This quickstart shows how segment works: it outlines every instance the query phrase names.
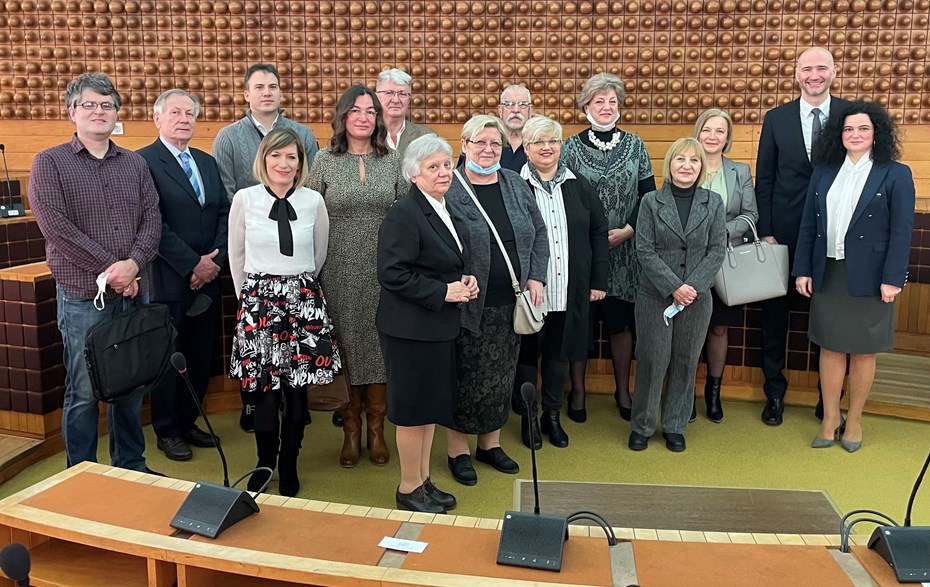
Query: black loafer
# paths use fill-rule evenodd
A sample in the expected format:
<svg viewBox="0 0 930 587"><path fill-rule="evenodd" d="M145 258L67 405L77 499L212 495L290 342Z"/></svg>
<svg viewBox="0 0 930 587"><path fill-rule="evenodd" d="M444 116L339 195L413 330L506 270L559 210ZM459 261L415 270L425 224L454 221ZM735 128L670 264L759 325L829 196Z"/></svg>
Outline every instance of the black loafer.
<svg viewBox="0 0 930 587"><path fill-rule="evenodd" d="M192 452L189 446L181 437L175 436L171 436L157 439L157 448L163 451L168 459L176 461L185 461L192 459Z"/></svg>
<svg viewBox="0 0 930 587"><path fill-rule="evenodd" d="M423 484L410 493L404 494L397 490L395 496L396 505L398 509L417 512L432 513L437 514L446 513L446 508L432 498L428 493L425 484Z"/></svg>
<svg viewBox="0 0 930 587"><path fill-rule="evenodd" d="M645 450L648 446L649 437L640 434L634 431L631 431L628 443L629 448L634 451L640 451Z"/></svg>
<svg viewBox="0 0 930 587"><path fill-rule="evenodd" d="M215 447L214 437L195 426L192 429L183 435L183 439L190 445L203 448ZM220 439L216 437L217 444Z"/></svg>
<svg viewBox="0 0 930 587"><path fill-rule="evenodd" d="M453 510L457 505L457 500L453 494L440 490L432 481L428 476L424 483L427 495L447 510Z"/></svg>
<svg viewBox="0 0 930 587"><path fill-rule="evenodd" d="M477 474L472 464L470 455L466 454L462 454L455 457L448 457L448 466L455 480L461 484L468 486L473 486L478 482Z"/></svg>
<svg viewBox="0 0 930 587"><path fill-rule="evenodd" d="M520 469L518 464L514 461L503 451L501 447L495 447L487 450L477 448L475 454L475 459L479 462L490 465L498 471L508 474L514 474L518 473Z"/></svg>
<svg viewBox="0 0 930 587"><path fill-rule="evenodd" d="M686 450L685 438L683 434L673 433L663 433L663 437L666 441L666 448L673 452L682 452Z"/></svg>
<svg viewBox="0 0 930 587"><path fill-rule="evenodd" d="M782 399L778 399L768 398L764 409L761 416L762 423L772 426L777 426L783 424L783 416L784 404Z"/></svg>

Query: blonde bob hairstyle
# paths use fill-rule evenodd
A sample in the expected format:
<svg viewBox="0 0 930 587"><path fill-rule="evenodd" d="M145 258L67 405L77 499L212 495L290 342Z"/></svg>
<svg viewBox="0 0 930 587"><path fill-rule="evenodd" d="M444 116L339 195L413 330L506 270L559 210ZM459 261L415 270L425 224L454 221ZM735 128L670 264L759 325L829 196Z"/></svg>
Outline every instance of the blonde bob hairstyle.
<svg viewBox="0 0 930 587"><path fill-rule="evenodd" d="M268 186L270 182L270 177L267 170L265 159L271 152L280 150L293 144L297 145L298 166L294 186L305 186L309 175L309 168L304 147L300 138L294 131L286 128L275 128L264 137L259 146L253 166L253 176L262 184Z"/></svg>
<svg viewBox="0 0 930 587"><path fill-rule="evenodd" d="M694 128L693 134L694 138L700 140L700 134L708 120L715 117L720 117L725 120L727 128L727 139L722 151L723 155L729 152L733 143L733 121L728 113L718 108L714 108L704 111L697 119Z"/></svg>
<svg viewBox="0 0 930 587"><path fill-rule="evenodd" d="M664 158L663 182L671 185L672 181L672 176L670 166L673 159L682 154L691 153L695 154L700 158L701 164L701 169L697 179L694 185L699 186L703 184L705 178L707 165L706 156L702 147L698 141L692 137L685 137L677 140L670 146Z"/></svg>
<svg viewBox="0 0 930 587"><path fill-rule="evenodd" d="M461 139L467 141L473 140L475 136L484 130L485 128L492 127L500 133L501 141L507 143L507 133L502 121L498 117L482 114L474 116L464 124L461 133Z"/></svg>
<svg viewBox="0 0 930 587"><path fill-rule="evenodd" d="M557 122L547 116L535 116L528 119L525 124L521 134L523 143L528 145L533 143L543 137L552 137L561 140L563 131L562 126Z"/></svg>
<svg viewBox="0 0 930 587"><path fill-rule="evenodd" d="M618 77L612 74L603 72L595 75L590 78L585 82L577 99L577 105L580 110L584 111L586 107L593 99L596 94L605 91L612 91L616 94L618 102L618 110L622 109L626 96L624 86L622 80Z"/></svg>

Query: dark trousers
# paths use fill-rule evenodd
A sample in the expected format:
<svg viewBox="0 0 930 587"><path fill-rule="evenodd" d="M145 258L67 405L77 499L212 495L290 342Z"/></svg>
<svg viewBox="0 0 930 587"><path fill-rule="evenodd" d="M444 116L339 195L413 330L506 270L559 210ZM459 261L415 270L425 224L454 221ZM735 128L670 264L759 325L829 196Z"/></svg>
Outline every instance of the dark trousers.
<svg viewBox="0 0 930 587"><path fill-rule="evenodd" d="M532 382L535 386L537 379L537 362L542 356L541 369L542 380L541 393L541 404L544 411L559 411L564 397L564 388L569 372L569 362L561 358L561 351L565 322L565 312L551 312L546 315L544 326L539 333L522 336L516 381L514 387L515 401L522 407L523 401L520 395L520 388L524 382Z"/></svg>
<svg viewBox="0 0 930 587"><path fill-rule="evenodd" d="M207 310L196 316L186 316L189 300L178 302L161 302L169 307L174 325L178 331L175 348L186 356L188 375L199 400L203 401L210 377L215 335L219 320L220 300L216 296ZM165 375L151 393L151 412L153 429L158 437L179 436L191 430L199 416L199 412L185 382L172 368Z"/></svg>

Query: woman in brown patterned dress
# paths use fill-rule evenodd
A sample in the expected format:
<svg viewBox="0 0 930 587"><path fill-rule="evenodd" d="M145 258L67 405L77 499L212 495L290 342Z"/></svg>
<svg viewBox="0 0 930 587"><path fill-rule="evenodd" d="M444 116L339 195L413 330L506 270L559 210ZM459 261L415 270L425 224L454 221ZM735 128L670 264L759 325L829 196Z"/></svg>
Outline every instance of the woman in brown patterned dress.
<svg viewBox="0 0 930 587"><path fill-rule="evenodd" d="M321 279L351 385L350 404L343 412L344 443L339 462L346 469L356 466L360 458L362 405L364 401L367 418L367 445L371 462L380 466L387 464L390 455L382 433L386 412L385 371L375 321L380 289L377 279L376 266L378 230L387 211L398 197L408 191L408 183L402 178L399 159L386 145L386 131L380 101L370 89L357 85L349 88L338 101L332 125L333 135L329 147L318 152L310 172L309 186L323 195L330 215L329 263Z"/></svg>

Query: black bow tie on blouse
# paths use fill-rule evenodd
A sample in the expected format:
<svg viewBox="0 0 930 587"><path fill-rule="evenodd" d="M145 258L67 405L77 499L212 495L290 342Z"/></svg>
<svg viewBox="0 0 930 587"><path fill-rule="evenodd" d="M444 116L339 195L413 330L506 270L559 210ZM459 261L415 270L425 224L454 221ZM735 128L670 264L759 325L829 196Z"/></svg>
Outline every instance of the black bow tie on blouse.
<svg viewBox="0 0 930 587"><path fill-rule="evenodd" d="M287 256L293 256L293 239L290 221L297 220L296 211L287 199L296 191L297 186L292 187L283 198L279 198L268 186L265 186L266 191L275 198L268 217L269 219L277 221L279 241L279 249L281 254Z"/></svg>

